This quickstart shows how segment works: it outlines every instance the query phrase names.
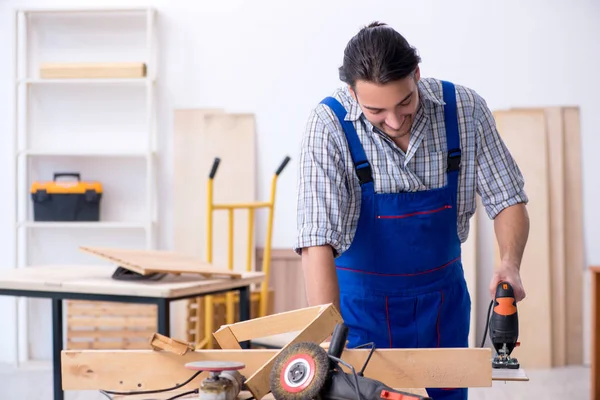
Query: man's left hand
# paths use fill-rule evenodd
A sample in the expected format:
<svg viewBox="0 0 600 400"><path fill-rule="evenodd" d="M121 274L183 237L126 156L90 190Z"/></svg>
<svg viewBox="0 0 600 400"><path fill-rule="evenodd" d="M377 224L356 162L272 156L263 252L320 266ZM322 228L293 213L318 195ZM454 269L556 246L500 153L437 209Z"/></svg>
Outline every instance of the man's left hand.
<svg viewBox="0 0 600 400"><path fill-rule="evenodd" d="M526 296L521 280L519 270L516 266L511 265L507 264L502 264L494 273L489 288L492 299L495 297L496 289L499 282L504 281L510 283L513 288L515 296L515 300L519 302L525 298Z"/></svg>

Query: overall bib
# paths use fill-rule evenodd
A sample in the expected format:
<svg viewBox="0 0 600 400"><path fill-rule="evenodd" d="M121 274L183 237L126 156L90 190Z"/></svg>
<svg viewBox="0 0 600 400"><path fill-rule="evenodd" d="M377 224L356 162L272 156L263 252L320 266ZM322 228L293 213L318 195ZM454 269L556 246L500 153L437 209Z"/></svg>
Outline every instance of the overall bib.
<svg viewBox="0 0 600 400"><path fill-rule="evenodd" d="M373 342L377 348L413 348L468 347L471 301L467 288L461 261L461 244L458 236L456 204L460 156L460 142L454 84L443 82L445 124L448 154L447 183L445 187L423 191L392 193L375 193L370 165L352 122L345 121L346 111L336 99L327 96L322 102L333 110L343 127L361 187L361 206L356 233L349 249L335 260L340 290L340 312L349 329L348 348ZM467 400L467 388L427 388L430 397L436 400Z"/></svg>

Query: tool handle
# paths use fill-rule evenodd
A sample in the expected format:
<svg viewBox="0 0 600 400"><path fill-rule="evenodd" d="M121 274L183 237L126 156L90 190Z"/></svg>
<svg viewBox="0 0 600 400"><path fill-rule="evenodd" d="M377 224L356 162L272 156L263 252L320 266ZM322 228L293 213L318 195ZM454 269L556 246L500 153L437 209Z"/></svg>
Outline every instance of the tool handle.
<svg viewBox="0 0 600 400"><path fill-rule="evenodd" d="M284 160L282 162L278 168L275 173L276 175L280 175L283 170L286 166L290 160L290 157L288 156L286 156Z"/></svg>
<svg viewBox="0 0 600 400"><path fill-rule="evenodd" d="M220 158L216 157L213 162L209 175L209 179L213 179L216 174L218 167L220 163Z"/></svg>
<svg viewBox="0 0 600 400"><path fill-rule="evenodd" d="M55 182L57 178L65 177L69 177L76 178L79 182L80 180L80 173L68 173L64 172L66 173L54 173L53 175L53 179Z"/></svg>
<svg viewBox="0 0 600 400"><path fill-rule="evenodd" d="M337 358L341 358L341 355L345 346L348 334L348 327L342 323L338 323L335 327L333 332L328 351L328 354L333 356Z"/></svg>

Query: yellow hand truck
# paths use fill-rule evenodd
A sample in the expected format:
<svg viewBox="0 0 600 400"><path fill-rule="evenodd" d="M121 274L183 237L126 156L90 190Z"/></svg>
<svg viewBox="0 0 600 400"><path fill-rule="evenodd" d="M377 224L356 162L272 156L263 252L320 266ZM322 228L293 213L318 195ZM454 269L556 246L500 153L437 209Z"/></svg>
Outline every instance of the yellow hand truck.
<svg viewBox="0 0 600 400"><path fill-rule="evenodd" d="M218 210L228 210L228 269L233 271L234 263L234 211L238 209L248 209L247 272L252 270L254 225L256 209L268 208L269 213L262 265L262 271L265 275L265 280L261 283L258 317L267 316L268 303L271 249L276 188L278 178L290 160L290 156L286 156L277 169L271 180L271 187L270 200L266 202L230 203L215 204L213 196L213 181L216 175L221 159L215 158L209 174L207 185L207 236L206 261L211 264L213 260L213 213ZM188 341L195 343L196 349L213 349L214 316L215 304L218 295L207 295L190 301L188 305L188 321L192 319L191 310L192 305L196 306L195 318L196 322L195 337L188 336ZM225 293L226 324L234 324L235 320L235 312L234 291ZM201 335L199 322L201 317L200 313L202 300L204 304L204 337L200 340Z"/></svg>

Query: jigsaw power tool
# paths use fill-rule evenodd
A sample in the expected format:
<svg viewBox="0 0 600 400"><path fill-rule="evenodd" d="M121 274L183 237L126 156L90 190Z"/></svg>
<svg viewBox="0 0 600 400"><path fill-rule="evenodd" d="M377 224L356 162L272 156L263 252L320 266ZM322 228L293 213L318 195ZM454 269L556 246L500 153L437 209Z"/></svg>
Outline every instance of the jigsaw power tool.
<svg viewBox="0 0 600 400"><path fill-rule="evenodd" d="M515 347L519 345L518 340L519 330L517 306L513 288L508 282L502 281L497 286L494 300L490 303L490 307L488 311L489 335L492 344L497 353L492 362L493 368L498 368L519 369L520 365L516 358L511 358L511 354ZM490 311L493 311L490 318Z"/></svg>
<svg viewBox="0 0 600 400"><path fill-rule="evenodd" d="M270 390L276 400L307 400L311 399L328 400L374 400L379 399L402 400L433 400L430 398L395 390L381 382L363 376L363 372L375 348L373 344L364 365L360 371L356 372L355 368L341 359L341 355L346 344L348 329L344 324L337 324L333 333L328 351L316 343L308 342L300 342L292 345L281 351L276 358L270 376ZM352 373L346 372L341 368L340 364L348 368Z"/></svg>

